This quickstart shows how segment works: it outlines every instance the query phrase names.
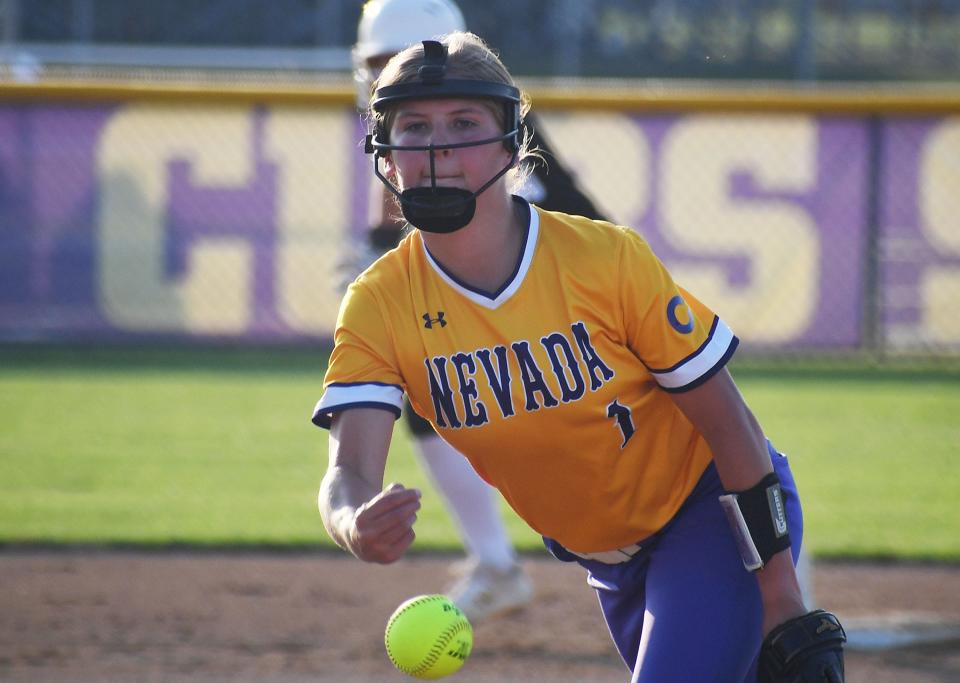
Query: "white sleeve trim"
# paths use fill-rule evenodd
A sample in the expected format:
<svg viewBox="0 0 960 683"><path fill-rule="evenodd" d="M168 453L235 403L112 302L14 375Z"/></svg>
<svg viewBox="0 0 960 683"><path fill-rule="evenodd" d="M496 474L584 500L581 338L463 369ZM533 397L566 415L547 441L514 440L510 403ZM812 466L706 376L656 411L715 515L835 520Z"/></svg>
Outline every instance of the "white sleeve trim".
<svg viewBox="0 0 960 683"><path fill-rule="evenodd" d="M379 383L345 383L329 385L315 407L313 414L313 423L325 427L329 426L330 414L335 412L354 407L369 407L389 409L399 417L403 404L403 391L399 386Z"/></svg>
<svg viewBox="0 0 960 683"><path fill-rule="evenodd" d="M737 340L731 329L717 316L708 338L698 350L671 368L663 370L650 370L654 377L660 386L666 389L679 389L695 383L700 379L713 373L717 368L728 360Z"/></svg>

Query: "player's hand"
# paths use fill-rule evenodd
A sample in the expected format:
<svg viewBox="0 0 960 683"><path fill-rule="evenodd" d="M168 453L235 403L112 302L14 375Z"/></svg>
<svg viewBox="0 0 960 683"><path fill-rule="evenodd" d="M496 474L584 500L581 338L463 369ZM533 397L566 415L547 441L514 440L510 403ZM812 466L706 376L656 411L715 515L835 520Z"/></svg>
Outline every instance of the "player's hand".
<svg viewBox="0 0 960 683"><path fill-rule="evenodd" d="M358 508L353 518L349 536L350 551L360 559L365 561L388 564L398 560L412 544L415 538L413 527L420 504L421 492L416 489L408 489L395 482Z"/></svg>

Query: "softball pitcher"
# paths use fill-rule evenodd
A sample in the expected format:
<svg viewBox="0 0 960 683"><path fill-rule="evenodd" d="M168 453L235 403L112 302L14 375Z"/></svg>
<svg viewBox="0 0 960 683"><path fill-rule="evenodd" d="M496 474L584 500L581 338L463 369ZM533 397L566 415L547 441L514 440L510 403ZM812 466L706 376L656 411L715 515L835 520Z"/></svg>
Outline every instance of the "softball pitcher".
<svg viewBox="0 0 960 683"><path fill-rule="evenodd" d="M497 496L472 468L467 460L436 433L431 424L406 405L402 412L415 452L456 524L466 551L466 559L450 566L458 579L444 590L474 623L523 607L533 599L533 583L520 564L503 521ZM463 15L453 0L370 0L363 5L353 56L358 109L367 110L374 81L389 59L404 48L435 36L465 30ZM552 150L538 122L527 119L531 142L541 156L529 158L530 172L520 194L543 208L595 218L603 218ZM351 280L381 255L397 246L406 232L406 222L399 212L393 196L373 175L369 180L374 184L371 228L355 248L346 272Z"/></svg>
<svg viewBox="0 0 960 683"><path fill-rule="evenodd" d="M522 124L526 102L501 62L475 35L457 33L404 50L386 65L370 103L372 130L366 142L377 175L397 198L404 216L416 229L352 284L341 306L330 365L312 421L330 429L330 460L318 497L321 514L332 540L362 560L390 564L412 544L420 491L382 482L392 429L407 394L413 404L538 533L556 558L585 566L617 648L636 681L843 681L843 628L830 612L805 610L794 567L803 532L800 505L787 460L770 445L725 368L738 340L718 316L678 285L640 237L630 229L538 208L510 193L511 173L528 152Z"/></svg>

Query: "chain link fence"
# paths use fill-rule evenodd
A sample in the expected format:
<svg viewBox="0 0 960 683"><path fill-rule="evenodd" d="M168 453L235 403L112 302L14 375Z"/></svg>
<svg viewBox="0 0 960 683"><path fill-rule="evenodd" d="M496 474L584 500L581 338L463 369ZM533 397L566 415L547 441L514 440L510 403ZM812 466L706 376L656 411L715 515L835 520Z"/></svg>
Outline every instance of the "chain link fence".
<svg viewBox="0 0 960 683"><path fill-rule="evenodd" d="M790 359L805 354L960 358L960 204L960 107L956 90L937 86L960 75L960 0L816 0L491 0L461 3L468 26L495 46L514 72L530 80L546 135L604 213L641 232L682 282L716 308L745 340L744 352ZM291 343L329 338L349 263L368 226L373 185L347 78L362 0L127 0L0 0L0 340L204 340ZM926 81L891 104L884 86L849 87L849 81ZM834 79L848 82L826 105L810 106L809 96ZM797 85L772 96L769 78Z"/></svg>
<svg viewBox="0 0 960 683"><path fill-rule="evenodd" d="M211 86L174 87L163 82L147 93L133 86L0 85L0 340L199 340L292 343L330 338L344 279L343 266L371 222L372 169L359 144L365 130L353 109L350 85L267 92ZM862 104L857 111L810 105L801 94L764 95L755 106L692 107L693 94L705 98L720 91L686 89L682 97L653 92L647 100L585 87L577 91L535 90L544 133L604 213L642 233L682 283L718 310L744 340L744 352L777 356L867 354L877 358L904 355L943 359L960 356L960 192L960 99L928 97L911 114L907 95L889 112ZM870 90L833 93L834 103L869 99ZM644 93L643 83L622 92Z"/></svg>

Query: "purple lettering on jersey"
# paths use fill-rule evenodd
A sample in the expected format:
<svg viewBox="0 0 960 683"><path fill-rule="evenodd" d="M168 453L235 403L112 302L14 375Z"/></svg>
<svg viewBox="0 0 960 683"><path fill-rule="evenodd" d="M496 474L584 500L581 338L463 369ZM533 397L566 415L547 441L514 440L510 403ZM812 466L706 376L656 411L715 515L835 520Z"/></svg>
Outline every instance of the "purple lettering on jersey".
<svg viewBox="0 0 960 683"><path fill-rule="evenodd" d="M517 359L521 378L526 398L525 410L529 412L537 410L541 407L536 398L537 392L541 395L544 407L554 407L558 405L558 401L551 393L544 379L543 373L538 366L531 352L529 343L525 341L518 341L510 345Z"/></svg>
<svg viewBox="0 0 960 683"><path fill-rule="evenodd" d="M456 370L465 416L464 426L469 427L480 426L489 422L485 405L480 401L476 382L473 377L476 372L476 364L472 355L464 353L459 353L451 356L451 362Z"/></svg>
<svg viewBox="0 0 960 683"><path fill-rule="evenodd" d="M425 359L424 363L427 371L431 395L434 406L436 422L439 427L459 428L461 424L458 417L453 398L453 392L450 386L446 370L447 358L439 356L432 359L432 365L430 359ZM436 367L436 375L432 366Z"/></svg>
<svg viewBox="0 0 960 683"><path fill-rule="evenodd" d="M497 402L502 417L506 418L515 415L510 387L511 379L508 362L507 349L503 346L498 346L493 349L497 362L496 368L491 361L491 351L487 349L481 349L476 352L486 375L487 381Z"/></svg>
<svg viewBox="0 0 960 683"><path fill-rule="evenodd" d="M496 346L493 350L479 349L473 354L464 352L424 359L437 425L442 428L460 428L457 407L462 408L466 427L478 426L490 422L486 406L479 398L477 364L474 355L478 358L483 369L482 375L496 400L502 418L506 419L516 414L510 389L512 382L512 367L518 371L525 397L524 410L531 412L582 399L586 392L585 369L597 383L595 390L615 374L600 358L594 349L585 326L582 322L572 325L572 331L586 366L582 368L569 338L560 332L552 332L541 337L541 344L551 364L554 380L561 393L561 401L557 400L528 342L521 340L511 344L513 365L506 346ZM446 370L448 361L454 368L458 386L451 386ZM454 400L455 392L460 396L459 404ZM493 361L492 355L496 355L496 366Z"/></svg>
<svg viewBox="0 0 960 683"><path fill-rule="evenodd" d="M566 403L581 399L585 392L585 382L570 343L566 336L558 332L540 338L541 344L548 354L556 380L561 389L561 402ZM564 360L559 359L557 348L562 349ZM568 371L573 384L568 381Z"/></svg>
<svg viewBox="0 0 960 683"><path fill-rule="evenodd" d="M603 383L613 378L614 372L600 357L592 345L589 334L583 322L572 324L571 328L582 358L586 364L591 381L590 390L595 391L601 387Z"/></svg>

